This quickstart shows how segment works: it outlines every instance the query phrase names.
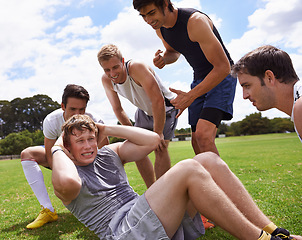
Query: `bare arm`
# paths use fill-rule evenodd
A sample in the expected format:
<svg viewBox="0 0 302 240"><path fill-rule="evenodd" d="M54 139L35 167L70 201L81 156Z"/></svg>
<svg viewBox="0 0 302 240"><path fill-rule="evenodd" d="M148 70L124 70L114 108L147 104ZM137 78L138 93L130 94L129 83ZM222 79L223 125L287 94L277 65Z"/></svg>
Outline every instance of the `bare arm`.
<svg viewBox="0 0 302 240"><path fill-rule="evenodd" d="M113 90L112 84L110 79L104 74L102 78L102 83L106 93L106 95L108 99L117 118L122 125L125 125L132 126L132 124L129 118L122 107L121 104L118 94Z"/></svg>
<svg viewBox="0 0 302 240"><path fill-rule="evenodd" d="M166 64L170 64L176 62L178 59L180 55L180 53L173 49L163 38L159 29L155 31L157 32L158 37L162 40L162 42L165 48L165 51L163 55L160 54L164 52L162 50L158 50L155 54L155 56L153 60L154 65L160 69L162 69Z"/></svg>
<svg viewBox="0 0 302 240"><path fill-rule="evenodd" d="M142 63L136 62L131 62L129 69L129 73L136 83L143 87L144 90L151 101L152 105L152 111L154 122L153 131L162 136L165 123L165 101L154 75L153 71L149 67Z"/></svg>
<svg viewBox="0 0 302 240"><path fill-rule="evenodd" d="M211 20L203 14L199 13L194 13L190 18L188 22L188 30L189 38L194 42L198 42L200 47L204 53L207 59L213 66L213 68L201 83L187 93L179 90L169 89L179 96L170 102L178 109L180 109L178 116L198 97L208 92L219 84L230 72L230 64L221 44L214 34L212 28L213 28Z"/></svg>
<svg viewBox="0 0 302 240"><path fill-rule="evenodd" d="M188 32L190 39L194 42L198 42L208 61L213 65L213 69L211 71L203 81L196 87L190 91L194 99L206 93L212 89L216 86L229 74L231 69L229 61L224 51L222 46L219 41L216 37L213 32L213 28L212 23L208 17L203 14L199 13L194 13L190 18L188 22Z"/></svg>
<svg viewBox="0 0 302 240"><path fill-rule="evenodd" d="M302 98L301 98L297 100L294 106L294 123L297 131L300 136L302 137Z"/></svg>
<svg viewBox="0 0 302 240"><path fill-rule="evenodd" d="M44 137L44 142L45 150L46 158L50 168L52 168L52 158L51 149L54 144L55 144L56 140L57 139L51 139Z"/></svg>
<svg viewBox="0 0 302 240"><path fill-rule="evenodd" d="M81 187L81 180L79 176L76 168L74 164L70 158L62 151L58 150L53 155L52 182L54 187L54 191L56 195L63 203L63 204L68 205L71 201L77 197L80 191ZM56 149L61 149L56 145L60 145L63 149L62 138L61 136L57 141L55 146L51 148L53 153Z"/></svg>
<svg viewBox="0 0 302 240"><path fill-rule="evenodd" d="M157 147L160 141L159 135L151 131L136 127L131 126L109 125L97 124L99 131L99 135L108 136L113 136L121 138L128 139L122 143L118 143L107 145L118 154L121 159L123 163L141 160L141 159L145 157Z"/></svg>

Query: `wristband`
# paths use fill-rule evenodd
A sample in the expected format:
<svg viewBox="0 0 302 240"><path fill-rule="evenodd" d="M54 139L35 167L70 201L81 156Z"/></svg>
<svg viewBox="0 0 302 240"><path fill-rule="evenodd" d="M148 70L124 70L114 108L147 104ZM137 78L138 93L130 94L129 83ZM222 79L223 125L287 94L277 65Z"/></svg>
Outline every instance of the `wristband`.
<svg viewBox="0 0 302 240"><path fill-rule="evenodd" d="M63 151L64 153L64 150L62 148L58 148L56 149L52 152L52 156L55 152L59 151Z"/></svg>

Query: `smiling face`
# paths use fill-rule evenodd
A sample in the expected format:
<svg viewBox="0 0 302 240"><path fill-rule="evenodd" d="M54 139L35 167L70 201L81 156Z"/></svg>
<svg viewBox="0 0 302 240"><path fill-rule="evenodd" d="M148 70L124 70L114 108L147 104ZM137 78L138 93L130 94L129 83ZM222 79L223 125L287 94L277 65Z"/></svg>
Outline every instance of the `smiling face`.
<svg viewBox="0 0 302 240"><path fill-rule="evenodd" d="M150 4L143 7L139 10L140 14L143 18L146 23L150 25L153 29L158 29L164 25L165 21L165 12L164 14L165 9L163 10L153 4Z"/></svg>
<svg viewBox="0 0 302 240"><path fill-rule="evenodd" d="M239 82L243 88L243 98L245 99L249 99L256 108L260 111L264 111L275 107L275 97L273 93L270 88L266 85L261 85L261 81L258 77L243 73L238 73L238 78Z"/></svg>
<svg viewBox="0 0 302 240"><path fill-rule="evenodd" d="M64 114L63 115L65 120L67 120L72 116L76 114L85 114L85 112L87 104L86 100L81 98L69 97L67 100L66 107L62 102L61 106L64 112Z"/></svg>
<svg viewBox="0 0 302 240"><path fill-rule="evenodd" d="M73 129L72 133L69 137L69 143L68 150L70 151L74 158L74 163L79 166L85 166L93 162L97 154L97 140L95 132L84 129L81 131L77 129Z"/></svg>
<svg viewBox="0 0 302 240"><path fill-rule="evenodd" d="M100 63L105 73L110 80L117 84L121 84L121 83L125 82L126 78L126 71L124 63L124 59L123 57L121 61L118 57L114 56L108 60L104 60Z"/></svg>

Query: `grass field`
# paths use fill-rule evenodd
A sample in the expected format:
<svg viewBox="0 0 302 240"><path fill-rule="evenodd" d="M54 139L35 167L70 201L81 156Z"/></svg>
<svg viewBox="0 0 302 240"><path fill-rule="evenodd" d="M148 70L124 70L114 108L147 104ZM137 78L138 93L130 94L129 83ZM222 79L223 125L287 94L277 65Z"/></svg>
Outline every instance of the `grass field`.
<svg viewBox="0 0 302 240"><path fill-rule="evenodd" d="M241 180L264 213L270 217L278 226L284 227L296 234L302 234L302 146L295 133L289 134L271 134L255 136L233 137L217 139L216 143L222 158L226 161L232 170ZM99 239L74 218L54 195L51 183L51 171L44 168L42 170L51 200L59 215L59 220L36 230L26 230L26 225L35 219L40 209L39 204L26 181L21 167L20 160L0 161L0 239L92 239ZM189 142L171 142L169 150L173 165L180 160L193 157L194 153ZM126 170L130 183L137 192L142 194L146 189L136 169L135 164L126 164ZM206 235L202 239L208 240L235 239L217 227L206 231ZM150 158L154 160L154 155L150 153Z"/></svg>

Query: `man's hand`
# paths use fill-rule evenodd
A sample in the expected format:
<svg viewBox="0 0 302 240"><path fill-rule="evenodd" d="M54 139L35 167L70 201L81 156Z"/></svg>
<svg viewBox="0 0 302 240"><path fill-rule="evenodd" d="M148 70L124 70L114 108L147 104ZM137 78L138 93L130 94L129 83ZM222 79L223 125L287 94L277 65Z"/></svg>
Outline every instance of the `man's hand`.
<svg viewBox="0 0 302 240"><path fill-rule="evenodd" d="M69 150L64 147L63 140L64 132L62 132L61 136L57 139L53 147L54 148L56 148L56 146L60 147L64 152L67 156L68 157L72 160L74 160L74 159L73 155L69 152ZM53 150L52 151L53 153Z"/></svg>
<svg viewBox="0 0 302 240"><path fill-rule="evenodd" d="M96 123L96 125L98 128L98 136L97 141L98 147L100 147L99 144L103 142L108 136L104 133L106 127L105 124L100 123Z"/></svg>
<svg viewBox="0 0 302 240"><path fill-rule="evenodd" d="M165 149L166 147L167 149L167 145L164 139L164 136L162 132L160 135L159 133L160 139L160 143L155 150L156 151L161 151Z"/></svg>
<svg viewBox="0 0 302 240"><path fill-rule="evenodd" d="M159 49L155 54L155 56L153 60L154 65L160 69L161 69L166 65L163 57L161 54L162 52L163 54L163 51Z"/></svg>
<svg viewBox="0 0 302 240"><path fill-rule="evenodd" d="M175 108L180 110L176 117L177 118L181 115L183 111L193 103L194 99L193 100L189 93L181 91L182 90L178 90L171 88L169 88L171 92L173 92L177 94L177 97L175 99L171 100L171 102Z"/></svg>

